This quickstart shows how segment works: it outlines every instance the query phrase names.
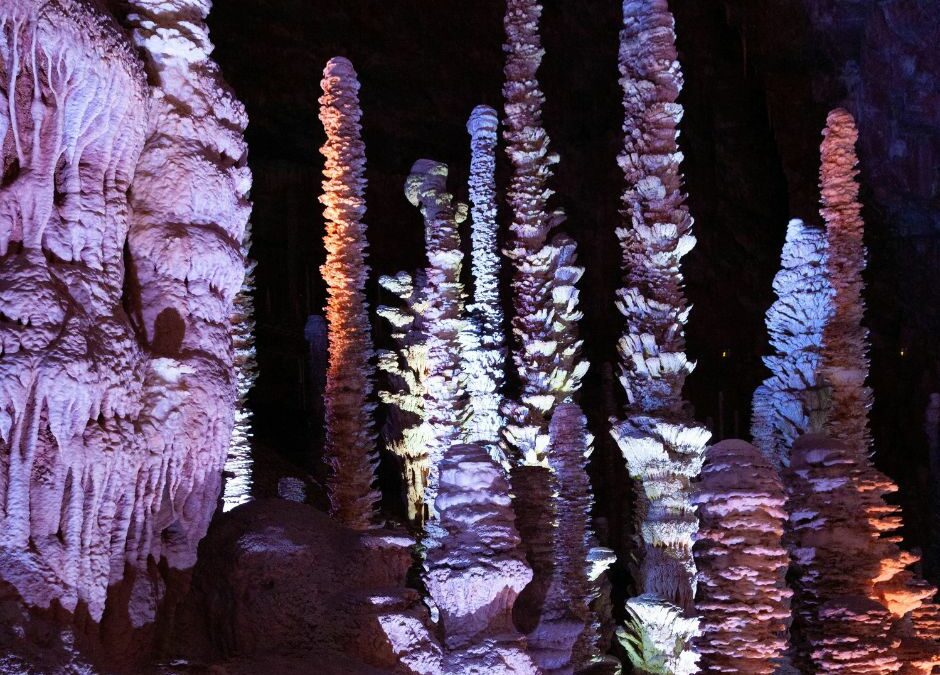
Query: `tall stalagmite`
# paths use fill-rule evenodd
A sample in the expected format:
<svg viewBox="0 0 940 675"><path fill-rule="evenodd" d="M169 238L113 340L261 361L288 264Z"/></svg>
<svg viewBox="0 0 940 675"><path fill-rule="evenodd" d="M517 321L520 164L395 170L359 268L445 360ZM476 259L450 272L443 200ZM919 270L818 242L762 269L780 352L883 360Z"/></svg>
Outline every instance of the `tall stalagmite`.
<svg viewBox="0 0 940 675"><path fill-rule="evenodd" d="M776 672L787 646L787 628L790 617L790 593L785 580L788 564L788 554L782 543L786 519L784 488L775 468L754 446L739 440L726 440L708 448L700 482L694 500L699 507L701 527L694 549L700 576L696 606L701 615L702 634L697 642L703 672L771 675Z"/></svg>
<svg viewBox="0 0 940 675"><path fill-rule="evenodd" d="M898 489L887 477L872 468L862 452L820 435L806 435L797 440L792 448L790 468L785 475L789 500L790 524L787 539L793 567L794 607L793 643L802 660L797 663L809 672L842 673L931 673L932 664L940 662L940 643L935 620L921 622L936 606L925 602L936 590L912 574L907 568L918 560L917 556L898 548L899 509L885 503L883 497Z"/></svg>
<svg viewBox="0 0 940 675"><path fill-rule="evenodd" d="M453 196L446 191L447 166L430 160L419 160L413 166L404 189L410 202L420 209L425 221L425 236L428 265L425 271L420 303L421 327L425 346L426 372L423 382L424 389L422 412L426 426L427 466L421 469L428 478L423 497L425 507L432 518L436 515L432 507L437 494L441 458L450 446L461 440L466 416L466 400L461 363L460 334L465 329L463 284L460 279L462 259L458 226L466 217L466 205L454 203Z"/></svg>
<svg viewBox="0 0 940 675"><path fill-rule="evenodd" d="M852 451L870 453L871 439L867 414L872 404L872 391L865 384L868 374L868 331L862 325L865 308L863 274L866 264L867 252L863 241L864 227L858 195L856 143L858 132L851 114L843 109L835 109L828 115L821 150L820 184L822 205L821 214L826 223L830 283L834 290L834 313L824 332L823 373L831 389L831 408L826 424L827 434L845 442Z"/></svg>
<svg viewBox="0 0 940 675"><path fill-rule="evenodd" d="M466 441L484 443L494 457L504 462L504 453L500 447L501 433L505 423L502 415L505 350L504 320L499 291L499 279L501 263L497 239L498 232L495 176L498 117L496 111L487 106L477 106L468 120L467 128L471 138L471 159L469 185L472 225L472 274L474 278L473 302L468 307L469 317L464 350L468 392L471 410Z"/></svg>
<svg viewBox="0 0 940 675"><path fill-rule="evenodd" d="M370 399L374 374L370 361L374 355L365 292L365 285L369 269L366 263L366 227L362 220L365 210L365 148L360 136L361 111L358 100L359 83L353 65L346 58L336 57L327 62L321 84L324 93L320 100L320 118L328 139L321 149L325 159L322 202L326 221L324 241L327 255L321 270L327 289L326 316L329 340L329 363L324 401L326 434L325 454L332 470L329 485L331 514L345 524L356 529L365 529L374 524L376 503L381 495L373 487L378 459L372 417L374 406Z"/></svg>
<svg viewBox="0 0 940 675"><path fill-rule="evenodd" d="M591 484L586 471L592 448L593 438L587 429L587 420L576 403L565 403L558 406L550 424L549 464L554 474L552 502L554 522L551 528L553 568L539 623L528 636L529 648L533 659L544 673L572 673L589 666L597 666L604 658L599 644L601 623L593 605L600 592L599 579L613 560L612 551L600 547L590 526L593 503Z"/></svg>
<svg viewBox="0 0 940 675"><path fill-rule="evenodd" d="M773 288L778 298L768 310L766 320L771 345L775 353L763 360L772 374L755 393L752 421L752 434L756 446L778 467L788 464L789 450L796 438L805 433L821 431L828 407L828 394L820 372L823 348L823 331L832 314L833 291L828 279L825 232L796 219L790 221L781 256L781 269L774 278Z"/></svg>
<svg viewBox="0 0 940 675"><path fill-rule="evenodd" d="M504 22L506 41L504 49L507 55L504 72L505 126L504 136L513 170L508 193L512 216L506 254L513 263L513 304L515 312L512 322L515 344L513 359L522 387L520 401L507 405L508 419L507 436L524 464L544 464L548 438L548 421L555 406L569 397L580 388L588 363L581 359L577 323L580 318L576 285L584 270L576 265L576 244L568 235L558 234L549 241L550 232L565 219L561 210L549 210L548 201L553 192L547 185L559 156L549 151L549 139L541 120L544 97L537 80L537 72L544 53L539 36L539 22L543 7L535 0L508 0Z"/></svg>
<svg viewBox="0 0 940 675"><path fill-rule="evenodd" d="M646 644L659 653L648 658L667 661L668 673L695 673L697 656L687 641L695 632L692 601L695 593L695 566L691 549L698 522L691 500L691 479L698 475L709 432L694 423L682 399L683 382L693 367L684 354L684 330L689 311L682 285L680 260L694 245L691 218L684 203L679 166L682 156L677 147L677 126L683 110L676 100L683 83L676 54L673 18L665 0L624 0L619 60L625 112L625 147L618 160L626 178L623 206L624 225L616 230L623 252L624 287L618 291L618 306L627 323L619 344L622 383L627 395L626 417L612 428L632 476L639 481L638 528L643 547L637 579L641 594L627 602L639 623L635 630L649 637Z"/></svg>
<svg viewBox="0 0 940 675"><path fill-rule="evenodd" d="M446 451L440 461L440 485L435 504L442 533L439 545L429 550L425 566L425 585L439 613L444 643L444 659L442 672L451 674L534 675L539 672L524 650L524 638L513 626L511 610L516 597L532 576L521 551L505 472L479 444L455 444Z"/></svg>
<svg viewBox="0 0 940 675"><path fill-rule="evenodd" d="M248 405L247 398L258 377L254 333L255 328L254 313L254 270L257 263L248 256L251 245L251 223L246 226L242 246L245 259L245 274L241 288L235 298L230 322L231 326L234 354L234 365L236 373L237 400L231 439L224 468L223 510L227 511L250 500L253 483L253 463L251 442L252 432L251 422L252 412Z"/></svg>

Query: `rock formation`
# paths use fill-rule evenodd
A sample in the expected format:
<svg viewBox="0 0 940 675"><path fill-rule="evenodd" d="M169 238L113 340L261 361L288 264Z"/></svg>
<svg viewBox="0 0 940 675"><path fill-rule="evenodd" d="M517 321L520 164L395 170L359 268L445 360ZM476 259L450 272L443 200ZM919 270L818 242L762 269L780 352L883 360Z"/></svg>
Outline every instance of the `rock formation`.
<svg viewBox="0 0 940 675"><path fill-rule="evenodd" d="M210 55L204 2L132 0L126 19L139 56L114 21L88 2L15 0L0 7L0 132L4 180L0 189L0 341L0 573L30 606L49 607L54 601L70 612L84 606L95 623L103 618L108 588L127 576L135 583L112 614L139 628L154 621L163 585L149 576L148 560L172 569L189 569L216 504L237 395L230 324L233 303L245 273L243 238L250 207L246 197L251 182L242 134L247 122L243 107L227 90Z"/></svg>
<svg viewBox="0 0 940 675"><path fill-rule="evenodd" d="M819 432L827 414L828 394L820 373L823 348L823 331L832 314L832 288L828 280L825 231L805 225L802 220L790 220L781 257L781 269L774 278L773 287L778 298L768 310L766 320L770 341L775 353L763 360L773 375L764 381L755 395L752 419L752 434L756 446L778 467L788 464L789 450L796 438L804 433Z"/></svg>
<svg viewBox="0 0 940 675"><path fill-rule="evenodd" d="M514 600L532 577L521 550L519 537L515 528L508 483L504 471L479 444L455 444L443 455L440 467L440 486L435 505L443 535L437 546L429 550L425 564L425 585L439 613L440 630L444 637L443 672L453 674L485 673L522 675L539 672L524 650L524 638L513 626L511 613Z"/></svg>
<svg viewBox="0 0 940 675"><path fill-rule="evenodd" d="M858 195L856 143L858 134L852 115L843 109L835 109L828 116L821 146L820 186L822 207L820 212L826 223L829 276L834 291L833 314L825 329L822 367L824 376L831 389L831 408L826 423L826 431L831 437L843 440L852 451L869 453L871 445L868 412L872 404L872 392L865 384L868 374L868 331L862 325L865 308L862 274L866 265L867 252L863 241L864 227Z"/></svg>
<svg viewBox="0 0 940 675"><path fill-rule="evenodd" d="M469 313L464 350L464 368L471 412L467 427L466 442L484 443L494 458L506 464L505 454L500 446L502 428L506 425L501 412L503 401L502 391L506 352L503 323L504 319L499 290L501 262L497 240L497 200L495 180L498 117L495 110L487 106L478 106L473 111L467 124L471 139L471 159L469 185L472 225L472 274L474 278L473 302L467 308Z"/></svg>
<svg viewBox="0 0 940 675"><path fill-rule="evenodd" d="M770 675L776 672L787 646L791 591L787 587L785 578L788 565L788 554L781 544L787 519L784 489L773 464L754 447L742 441L728 440L709 447L694 500L698 506L701 525L693 551L700 574L696 607L701 616L701 636L695 643L701 655L700 668L707 673L727 672Z"/></svg>
<svg viewBox="0 0 940 675"><path fill-rule="evenodd" d="M466 205L454 203L452 195L446 191L447 166L430 160L419 160L413 166L406 183L406 195L411 203L420 209L425 221L425 237L428 262L421 291L421 325L426 353L426 374L423 381L422 413L426 427L427 466L420 469L427 476L423 499L425 507L433 519L441 459L448 448L462 438L466 414L466 399L461 368L461 332L465 330L464 305L464 292L460 277L462 255L457 225L466 218Z"/></svg>
<svg viewBox="0 0 940 675"><path fill-rule="evenodd" d="M519 400L507 405L507 437L525 464L544 464L548 438L548 424L553 408L579 389L589 363L580 358L581 341L578 337L578 292L575 286L584 270L576 265L576 244L568 235L558 234L549 241L550 232L565 219L561 210L549 210L548 201L553 192L547 185L559 156L549 151L549 138L541 120L544 97L537 80L537 71L544 53L540 40L539 25L542 8L538 0L508 0L504 19L506 62L504 71L505 125L504 136L513 170L508 192L512 215L510 238L505 252L513 264L513 304L515 312L512 322L515 344L512 358L523 388Z"/></svg>
<svg viewBox="0 0 940 675"><path fill-rule="evenodd" d="M694 672L696 656L684 642L694 634L694 621L682 619L683 613L692 613L695 590L695 566L691 549L698 522L691 500L691 479L698 475L709 432L694 423L682 400L682 386L693 366L684 353L684 328L689 311L682 287L680 260L694 245L691 218L684 203L679 166L682 156L676 144L677 126L683 110L676 100L683 83L676 56L673 20L665 0L624 0L619 60L624 99L624 152L617 158L627 181L622 200L624 225L616 230L623 254L624 287L618 290L618 307L627 322L618 346L621 358L620 379L627 397L624 420L615 421L612 433L622 451L630 474L639 482L638 529L642 547L640 565L635 575L641 595L628 601L636 619L654 621L655 625L638 626L634 636L647 637L646 645L665 651L656 660L670 660L679 670L668 672Z"/></svg>
<svg viewBox="0 0 940 675"><path fill-rule="evenodd" d="M592 605L600 593L599 578L613 561L611 550L600 548L590 526L593 503L591 485L586 471L593 439L587 430L587 421L577 404L565 403L557 407L550 424L549 464L554 474L553 514L551 550L554 563L538 626L528 636L529 649L533 659L544 673L572 673L604 661L603 650L599 644L601 623Z"/></svg>
<svg viewBox="0 0 940 675"><path fill-rule="evenodd" d="M850 673L931 672L930 664L940 663L937 624L929 619L932 605L924 603L936 590L912 574L907 568L918 560L917 555L898 549L899 509L884 502L884 496L897 490L896 486L864 459L865 453L819 435L806 435L797 440L792 449L790 467L786 474L790 527L787 536L793 569L794 607L793 643L804 661L797 664L814 672Z"/></svg>
<svg viewBox="0 0 940 675"><path fill-rule="evenodd" d="M250 500L253 483L253 463L251 443L252 431L251 424L252 412L248 405L247 398L258 377L254 335L254 271L256 264L248 255L251 245L250 222L246 227L242 247L245 258L245 274L242 286L235 298L231 318L235 370L236 374L237 400L231 439L223 471L224 476L223 509L227 511Z"/></svg>
<svg viewBox="0 0 940 675"><path fill-rule="evenodd" d="M367 246L366 228L362 220L365 210L365 150L360 135L361 112L358 101L359 82L352 64L344 57L330 59L324 70L320 115L327 139L321 151L325 158L322 202L326 221L324 241L327 256L321 272L327 287L326 317L329 341L329 363L324 401L326 437L324 452L331 469L329 488L332 515L348 526L364 530L373 523L379 494L373 487L378 459L372 417L373 350L365 292L368 269L365 260Z"/></svg>

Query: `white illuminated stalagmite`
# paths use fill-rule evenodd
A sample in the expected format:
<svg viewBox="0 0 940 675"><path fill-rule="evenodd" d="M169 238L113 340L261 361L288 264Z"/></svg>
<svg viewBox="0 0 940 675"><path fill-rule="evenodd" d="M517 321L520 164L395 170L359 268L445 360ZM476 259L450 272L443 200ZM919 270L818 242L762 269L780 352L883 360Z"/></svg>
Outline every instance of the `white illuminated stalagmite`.
<svg viewBox="0 0 940 675"><path fill-rule="evenodd" d="M353 529L365 529L374 524L376 504L381 496L373 486L378 458L372 420L374 405L371 401L374 375L370 361L374 354L365 291L369 269L366 263L366 227L362 220L365 210L365 149L361 137L361 112L358 99L359 84L352 64L346 58L336 57L327 62L321 82L320 118L327 136L321 151L325 159L322 202L326 224L324 243L327 254L321 270L327 289L326 319L328 327L329 361L324 398L326 437L324 452L331 469L329 488L332 515Z"/></svg>
<svg viewBox="0 0 940 675"><path fill-rule="evenodd" d="M697 657L689 642L696 632L693 604L696 573L691 547L699 524L691 500L691 480L698 475L709 433L692 420L682 399L683 382L693 367L684 354L684 326L689 314L679 261L694 245L691 218L684 203L679 166L682 156L675 141L682 108L676 101L683 82L676 54L673 19L665 0L624 0L619 62L624 96L624 152L617 158L626 178L623 206L624 225L616 230L623 252L624 287L618 291L618 306L627 321L620 343L621 381L627 394L626 417L613 425L612 433L620 447L632 476L639 482L638 531L643 546L636 580L642 594L629 600L635 636L644 638L639 661L661 662L668 673L695 673Z"/></svg>
<svg viewBox="0 0 940 675"><path fill-rule="evenodd" d="M440 672L451 674L534 675L539 672L526 653L524 638L512 624L512 607L518 594L533 577L524 559L514 521L508 481L504 471L480 444L455 444L446 451L440 461L440 484L435 503L442 535L438 545L428 551L424 578L429 594L439 612L440 632L443 636L443 666Z"/></svg>
<svg viewBox="0 0 940 675"><path fill-rule="evenodd" d="M253 463L251 443L252 431L251 424L252 412L248 405L247 398L258 376L254 335L255 328L253 295L254 291L254 270L257 263L248 257L251 244L251 223L246 226L242 247L245 258L245 274L242 286L234 300L231 320L237 392L238 397L234 417L232 435L224 468L223 510L227 511L250 500L253 483Z"/></svg>
<svg viewBox="0 0 940 675"><path fill-rule="evenodd" d="M427 445L427 465L420 469L427 477L423 496L424 506L432 518L436 515L432 507L437 494L440 461L449 446L462 440L467 410L461 354L461 332L465 330L464 305L464 291L460 276L463 255L460 248L458 224L466 218L466 206L455 202L446 188L447 166L430 160L419 160L413 166L404 190L410 202L421 210L425 223L425 237L428 266L425 270L419 303L414 306L419 311L426 372L422 380L423 394L420 410L425 428L422 432Z"/></svg>
<svg viewBox="0 0 940 675"><path fill-rule="evenodd" d="M703 672L771 675L776 672L787 646L787 628L790 617L790 592L785 581L788 564L788 554L782 542L787 517L783 485L773 464L754 447L744 441L728 440L709 447L694 501L699 507L701 525L694 551L700 575L696 606L701 615L702 634L696 643L702 655L700 666Z"/></svg>
<svg viewBox="0 0 940 675"><path fill-rule="evenodd" d="M868 331L862 324L865 309L863 272L866 265L867 252L863 242L864 228L858 196L856 141L859 135L850 112L837 108L829 113L821 147L820 187L822 207L820 212L826 223L829 277L834 291L834 313L824 332L823 374L831 388L831 407L825 427L828 435L846 442L851 451L870 452L871 444L868 415L872 402L872 391L865 384L868 374Z"/></svg>
<svg viewBox="0 0 940 675"><path fill-rule="evenodd" d="M139 52L128 43L127 34L92 4L74 1L12 0L0 4L0 143L4 181L0 189L0 489L0 574L31 605L47 607L55 601L70 612L83 602L93 621L102 620L109 588L131 571L136 585L112 611L138 628L154 620L162 582L149 578L148 562L158 561L173 569L190 568L218 499L222 466L231 437L237 393L230 320L245 269L241 243L250 208L246 196L252 179L245 163L245 111L227 90L209 53L205 2L130 2L127 20Z"/></svg>
<svg viewBox="0 0 940 675"><path fill-rule="evenodd" d="M541 120L544 97L537 80L537 72L544 53L540 40L539 25L542 8L537 0L508 0L504 20L506 61L504 71L505 125L504 136L513 170L508 193L512 216L506 254L513 263L513 304L515 312L512 322L515 344L512 358L523 388L519 400L507 406L508 419L507 436L525 464L545 464L545 454L548 443L548 423L553 409L579 389L589 363L580 358L581 341L578 337L577 323L581 317L576 284L584 270L576 265L576 244L568 235L558 234L549 240L550 232L565 219L561 210L549 210L548 201L553 192L547 185L559 156L549 151L549 138Z"/></svg>
<svg viewBox="0 0 940 675"><path fill-rule="evenodd" d="M908 569L919 557L898 547L901 520L898 508L885 503L884 497L898 489L888 477L873 469L864 452L820 435L805 435L793 445L789 470L785 474L789 501L790 525L787 537L793 567L794 609L793 641L805 672L836 673L929 673L940 660L940 648L936 606L927 601L936 591Z"/></svg>
<svg viewBox="0 0 940 675"><path fill-rule="evenodd" d="M471 412L464 440L484 444L494 458L505 463L505 454L500 446L501 433L505 423L501 410L503 402L502 390L506 350L503 323L504 319L499 292L499 279L501 263L498 245L497 200L495 181L497 133L498 120L496 111L487 106L478 106L473 110L467 125L471 138L471 160L469 182L472 251L471 266L474 283L472 302L467 308L469 314L464 335L464 368Z"/></svg>
<svg viewBox="0 0 940 675"><path fill-rule="evenodd" d="M778 467L787 465L790 446L802 434L821 430L827 412L828 396L820 371L823 348L823 331L832 314L833 291L828 279L825 232L796 219L790 221L781 256L781 269L774 278L773 287L778 298L768 310L766 320L770 341L775 353L763 359L771 374L755 393L752 420L752 435L756 446Z"/></svg>

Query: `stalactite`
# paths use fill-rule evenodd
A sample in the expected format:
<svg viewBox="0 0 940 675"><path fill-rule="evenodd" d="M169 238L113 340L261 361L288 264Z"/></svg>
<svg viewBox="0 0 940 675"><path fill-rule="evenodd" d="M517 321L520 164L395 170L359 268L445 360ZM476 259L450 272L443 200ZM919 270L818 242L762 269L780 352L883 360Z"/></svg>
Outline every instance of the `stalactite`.
<svg viewBox="0 0 940 675"><path fill-rule="evenodd" d="M781 256L781 269L774 278L773 287L778 298L768 310L766 322L774 354L763 359L772 374L755 393L752 422L752 433L757 447L778 467L788 464L789 449L796 438L805 433L820 431L827 412L828 392L820 375L823 347L823 331L832 314L832 288L828 280L825 232L819 229L807 226L800 220L790 220Z"/></svg>
<svg viewBox="0 0 940 675"><path fill-rule="evenodd" d="M497 238L498 228L495 177L498 121L496 111L487 106L478 106L473 110L467 125L471 140L471 161L469 183L472 225L472 273L474 280L473 302L467 308L469 316L464 334L464 368L471 412L465 441L484 443L493 457L502 463L506 463L505 453L500 446L500 436L505 423L502 416L505 351L504 320L499 291L500 259Z"/></svg>
<svg viewBox="0 0 940 675"><path fill-rule="evenodd" d="M251 244L251 228L249 223L246 227L242 246L245 263L245 274L241 289L234 299L231 320L237 393L237 400L231 439L225 464L223 470L225 477L223 496L223 510L227 511L250 500L253 483L253 463L251 442L252 432L252 412L248 405L247 398L258 376L254 335L255 326L254 315L254 270L257 263L248 257Z"/></svg>
<svg viewBox="0 0 940 675"><path fill-rule="evenodd" d="M436 517L432 507L437 494L440 461L448 447L461 440L466 419L466 398L461 367L460 333L465 330L464 305L464 292L460 277L463 256L457 226L466 218L466 205L454 203L452 195L446 191L447 166L430 160L420 160L414 164L406 183L406 195L411 203L420 209L425 221L425 238L428 263L421 292L420 312L426 363L426 372L423 381L422 413L426 430L427 466L422 469L427 477L423 500L431 518Z"/></svg>
<svg viewBox="0 0 940 675"><path fill-rule="evenodd" d="M482 446L455 444L448 449L440 461L440 485L435 504L443 534L438 546L429 550L425 564L425 583L439 614L444 643L443 673L468 674L475 673L525 675L539 672L524 650L524 637L513 628L511 615L513 603L521 590L531 580L531 572L525 562L516 530L505 471L493 460Z"/></svg>
<svg viewBox="0 0 940 675"><path fill-rule="evenodd" d="M693 366L684 354L684 330L689 311L682 287L680 260L694 245L691 218L684 203L679 166L682 156L675 141L682 108L676 101L683 82L676 56L673 20L665 0L624 0L619 60L625 112L625 147L618 160L626 178L623 206L624 226L616 229L623 253L624 287L618 291L618 306L627 323L619 344L622 383L627 394L626 417L612 428L632 476L639 481L638 530L642 539L641 563L635 575L641 594L627 602L637 622L633 636L646 639L645 658L671 663L669 672L694 672L697 657L687 642L695 635L695 620L682 615L692 613L695 590L695 566L691 549L698 522L691 503L691 479L698 475L709 432L694 423L682 400L682 384Z"/></svg>
<svg viewBox="0 0 940 675"><path fill-rule="evenodd" d="M913 575L908 567L917 561L917 556L898 548L899 509L884 502L884 496L898 489L887 477L873 469L862 452L819 435L806 435L797 440L792 449L790 469L785 474L789 501L790 525L787 536L794 575L794 642L804 660L800 665L815 672L861 673L918 672L916 663L940 663L940 637L927 622L921 622L921 632L909 630L909 623L933 607L924 601L935 593L935 589Z"/></svg>
<svg viewBox="0 0 940 675"><path fill-rule="evenodd" d="M365 210L365 151L361 136L358 78L352 65L346 58L336 57L327 62L321 83L320 116L327 139L321 150L325 160L322 202L327 229L323 240L328 255L321 270L327 289L326 317L328 328L329 360L324 401L326 437L324 453L331 468L329 488L332 515L345 524L356 529L366 529L375 523L379 492L373 487L378 459L372 417L373 350L365 291L369 268L366 263L366 227L362 220Z"/></svg>
<svg viewBox="0 0 940 675"><path fill-rule="evenodd" d="M549 138L541 122L543 98L536 75L543 56L538 26L542 10L541 4L535 0L508 0L505 14L506 54L504 94L506 115L504 136L513 169L508 195L513 214L506 254L513 263L513 303L515 311L512 324L516 344L513 359L522 387L519 401L507 404L507 437L525 464L544 464L548 440L547 427L553 408L579 389L588 364L580 358L581 341L578 337L577 323L579 319L577 282L584 270L576 265L575 241L560 233L549 241L550 232L565 219L561 210L549 210L548 201L553 192L548 186L558 155L549 151Z"/></svg>
<svg viewBox="0 0 940 675"><path fill-rule="evenodd" d="M785 580L789 557L782 544L786 515L784 490L773 464L754 447L742 441L728 440L709 447L694 500L699 507L701 525L694 551L700 575L696 606L701 615L701 635L696 644L702 656L700 665L703 672L758 674L771 675L776 672L786 649L791 595Z"/></svg>
<svg viewBox="0 0 940 675"><path fill-rule="evenodd" d="M587 667L609 666L599 645L601 621L591 607L600 592L599 579L613 559L611 550L600 548L590 526L593 503L591 486L586 470L593 439L587 429L587 421L577 404L565 403L557 407L550 424L549 462L555 478L552 499L554 520L552 532L552 574L537 627L528 636L529 649L536 664L546 673L573 673Z"/></svg>
<svg viewBox="0 0 940 675"><path fill-rule="evenodd" d="M834 313L824 332L823 374L831 388L831 408L825 427L828 434L843 441L853 450L868 453L871 447L868 412L872 404L872 392L865 384L868 374L868 331L862 325L865 308L862 275L866 265L867 252L863 241L864 227L858 195L856 143L858 135L852 115L843 109L836 109L829 113L821 149L820 183L822 207L820 212L826 224L829 276L834 292Z"/></svg>

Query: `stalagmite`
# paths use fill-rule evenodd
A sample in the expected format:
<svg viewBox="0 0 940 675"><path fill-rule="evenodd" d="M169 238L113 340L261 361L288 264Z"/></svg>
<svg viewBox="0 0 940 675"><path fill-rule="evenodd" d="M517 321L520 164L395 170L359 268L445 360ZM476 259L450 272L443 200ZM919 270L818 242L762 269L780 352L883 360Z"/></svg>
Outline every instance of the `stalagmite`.
<svg viewBox="0 0 940 675"><path fill-rule="evenodd" d="M573 673L588 666L611 665L603 656L599 646L600 620L591 605L600 593L599 578L613 560L612 551L599 547L590 526L593 502L591 486L586 470L593 439L587 430L587 421L577 404L567 403L558 406L550 424L549 462L555 478L553 482L556 491L551 497L555 521L551 529L553 566L551 579L538 625L528 636L529 648L533 659L544 673Z"/></svg>
<svg viewBox="0 0 940 675"><path fill-rule="evenodd" d="M478 106L473 110L467 125L471 138L471 161L469 183L472 225L472 274L474 278L473 302L467 308L469 315L464 342L464 368L471 412L465 441L484 443L493 457L505 463L505 454L500 446L501 434L505 422L502 416L505 351L504 320L499 291L499 279L501 264L497 239L498 228L495 177L498 121L496 111L487 106Z"/></svg>
<svg viewBox="0 0 940 675"><path fill-rule="evenodd" d="M440 461L440 486L435 505L443 535L438 546L429 550L425 564L425 585L439 613L440 629L444 637L443 672L454 675L475 673L525 675L539 672L524 650L524 638L513 627L511 612L516 597L532 576L520 548L505 472L479 444L457 444L449 448Z"/></svg>
<svg viewBox="0 0 940 675"><path fill-rule="evenodd" d="M519 401L507 405L508 419L507 436L524 464L544 464L548 439L547 426L553 409L579 389L589 363L580 358L581 341L578 337L577 323L581 317L576 285L584 270L576 265L576 244L568 235L558 234L549 241L550 232L565 219L561 210L549 210L548 201L553 192L547 185L559 156L549 151L549 138L540 120L544 98L536 76L543 55L538 26L542 10L541 4L535 0L508 0L505 14L506 54L504 93L506 114L504 136L513 169L508 196L513 214L506 254L513 263L513 305L515 310L512 325L516 343L512 358L523 388Z"/></svg>
<svg viewBox="0 0 940 675"><path fill-rule="evenodd" d="M907 568L917 561L917 556L898 548L899 509L884 502L884 496L898 489L887 477L870 467L862 452L850 449L846 444L818 435L806 435L797 440L792 449L790 469L785 474L789 501L790 525L787 536L794 575L794 612L793 641L804 661L798 664L815 672L850 673L931 672L916 664L940 663L940 634L925 621L919 621L921 631L909 630L909 623L934 607L924 601L934 595L935 589L913 575Z"/></svg>
<svg viewBox="0 0 940 675"><path fill-rule="evenodd" d="M464 307L464 292L460 277L462 255L457 225L466 218L466 205L454 203L453 196L446 191L447 166L430 160L419 160L413 166L406 183L406 195L411 203L420 209L425 221L425 237L428 262L421 291L420 313L426 361L421 412L424 418L427 448L427 466L421 468L427 477L423 500L431 518L436 515L432 507L437 495L440 461L448 447L461 440L466 416L466 398L461 367L461 332L465 330Z"/></svg>
<svg viewBox="0 0 940 675"><path fill-rule="evenodd" d="M828 409L828 392L820 375L823 347L823 331L832 314L833 291L828 279L825 232L820 229L806 226L801 220L790 220L781 257L781 269L774 278L773 287L778 298L768 310L766 320L770 341L775 353L763 360L772 374L755 393L752 421L752 435L758 448L778 467L788 464L789 450L797 436L821 430Z"/></svg>
<svg viewBox="0 0 940 675"><path fill-rule="evenodd" d="M872 404L872 392L865 384L868 374L868 330L861 325L865 311L863 274L866 264L867 252L863 241L864 229L858 195L856 143L858 134L852 115L842 108L829 113L821 149L820 187L822 207L820 212L826 224L829 276L834 292L834 313L824 332L823 374L831 388L831 409L826 422L826 433L843 441L853 450L869 454L871 447L868 412Z"/></svg>
<svg viewBox="0 0 940 675"><path fill-rule="evenodd" d="M360 136L361 111L358 100L359 83L352 65L346 58L336 57L327 62L321 84L324 93L320 100L320 117L327 139L321 150L325 158L322 202L326 221L324 241L327 255L321 270L327 289L326 317L328 328L329 359L324 400L326 437L324 453L331 468L329 487L332 516L354 529L365 529L375 524L375 511L380 495L373 486L378 458L372 420L374 405L370 399L374 374L370 361L374 354L364 288L369 269L366 263L366 227L362 220L365 210L365 148Z"/></svg>
<svg viewBox="0 0 940 675"><path fill-rule="evenodd" d="M682 287L680 260L694 245L691 218L684 203L679 166L682 156L676 144L677 128L683 109L676 101L683 82L676 55L673 19L665 0L624 0L619 62L624 96L624 152L617 158L626 178L623 206L624 226L616 230L623 252L624 287L618 291L618 306L627 323L619 344L622 383L627 395L626 417L612 428L632 476L639 482L638 529L643 548L636 578L641 594L627 602L634 616L633 636L646 645L640 658L669 664L667 673L695 673L697 656L688 642L696 633L692 602L695 592L695 566L691 549L698 522L691 501L691 479L698 475L709 432L693 422L682 400L683 382L693 367L684 354L684 330L689 311Z"/></svg>
<svg viewBox="0 0 940 675"><path fill-rule="evenodd" d="M253 465L251 441L252 433L251 422L252 412L248 405L247 398L257 378L257 367L254 334L254 270L257 264L248 257L251 243L250 223L246 228L242 247L245 258L245 274L242 286L234 300L231 320L237 392L237 401L231 439L223 471L225 479L223 494L223 510L227 511L250 500L253 483Z"/></svg>
<svg viewBox="0 0 940 675"><path fill-rule="evenodd" d="M127 19L138 54L118 25L89 2L12 0L0 6L0 133L4 181L0 189L0 342L0 575L31 605L75 610L81 601L94 622L104 616L108 590L132 569L135 586L109 610L137 628L154 621L163 582L150 577L155 568L190 568L219 496L221 471L231 437L237 393L230 319L245 269L242 241L249 211L250 173L245 165L245 111L226 89L211 59L203 2L130 2Z"/></svg>
<svg viewBox="0 0 940 675"><path fill-rule="evenodd" d="M786 515L784 490L773 464L754 447L742 441L728 440L709 447L694 500L699 507L701 526L694 549L695 558L700 574L696 606L701 615L702 634L696 643L701 655L700 668L707 673L737 673L771 675L776 672L787 646L787 628L790 616L790 593L785 580L789 557L782 544Z"/></svg>

